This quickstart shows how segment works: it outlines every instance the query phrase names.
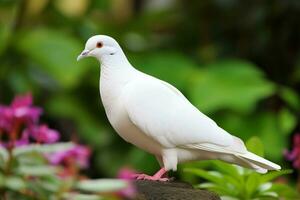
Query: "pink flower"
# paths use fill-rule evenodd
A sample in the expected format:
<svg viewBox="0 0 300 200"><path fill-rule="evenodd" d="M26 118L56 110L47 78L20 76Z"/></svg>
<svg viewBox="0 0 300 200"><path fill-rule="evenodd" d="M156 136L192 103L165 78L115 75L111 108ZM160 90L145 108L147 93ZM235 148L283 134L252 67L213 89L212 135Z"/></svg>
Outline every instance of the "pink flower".
<svg viewBox="0 0 300 200"><path fill-rule="evenodd" d="M121 179L130 180L137 174L137 172L129 168L125 167L123 168L121 168L118 172L117 178Z"/></svg>
<svg viewBox="0 0 300 200"><path fill-rule="evenodd" d="M12 117L13 119L12 109L11 109L8 107L4 106L0 106L0 131L5 131L10 132L12 128Z"/></svg>
<svg viewBox="0 0 300 200"><path fill-rule="evenodd" d="M293 148L290 152L286 151L285 154L286 159L293 162L293 164L294 168L299 169L300 169L300 134L298 133L294 135L293 140Z"/></svg>
<svg viewBox="0 0 300 200"><path fill-rule="evenodd" d="M125 197L131 199L135 198L137 194L137 192L136 188L131 181L128 181L128 186L124 189L123 189L118 193L123 197Z"/></svg>
<svg viewBox="0 0 300 200"><path fill-rule="evenodd" d="M14 146L18 146L16 147L23 146L29 144L30 140L29 142L29 136L27 132L23 131L20 138L19 137L16 141L12 141L2 142L1 140L0 146L2 146L6 148L8 148L8 147L13 145Z"/></svg>
<svg viewBox="0 0 300 200"><path fill-rule="evenodd" d="M53 129L48 128L48 126L44 124L44 125L35 126L25 129L24 132L31 136L36 141L40 143L53 143L58 141L60 136L58 131L57 131Z"/></svg>
<svg viewBox="0 0 300 200"><path fill-rule="evenodd" d="M91 152L89 148L85 146L81 145L77 145L72 148L66 151L63 151L51 154L46 156L50 163L54 165L63 164L69 164L70 159L74 164L75 164L81 168L87 168L89 165L89 159Z"/></svg>
<svg viewBox="0 0 300 200"><path fill-rule="evenodd" d="M32 106L32 98L31 94L27 94L23 96L17 96L9 106L0 105L0 130L5 131L10 133L11 132L19 126L25 123L27 126L31 126L38 122L40 116L42 112L42 109L37 107Z"/></svg>
<svg viewBox="0 0 300 200"><path fill-rule="evenodd" d="M25 122L30 123L36 123L38 120L42 112L42 109L37 107L33 107L32 104L33 103L31 94L27 94L23 96L16 96L10 106L13 110L14 117Z"/></svg>
<svg viewBox="0 0 300 200"><path fill-rule="evenodd" d="M131 181L134 176L136 173L135 171L129 168L121 168L118 173L117 178L127 180L128 182L128 186L124 189L122 189L119 193L121 196L126 197L131 199L135 197L137 193L136 188L132 183Z"/></svg>

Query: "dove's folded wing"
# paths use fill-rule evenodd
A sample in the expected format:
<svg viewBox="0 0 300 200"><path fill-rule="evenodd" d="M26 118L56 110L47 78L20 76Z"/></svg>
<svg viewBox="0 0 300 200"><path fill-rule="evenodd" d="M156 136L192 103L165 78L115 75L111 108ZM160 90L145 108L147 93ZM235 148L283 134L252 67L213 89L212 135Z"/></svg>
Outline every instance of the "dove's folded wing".
<svg viewBox="0 0 300 200"><path fill-rule="evenodd" d="M227 149L232 153L232 151L243 152L245 151L243 144L234 145L237 139L222 129L211 119L202 113L189 102L176 88L169 84L151 77L145 77L145 78L137 79L128 84L124 89L122 98L130 119L134 124L146 134L167 148L177 147L190 148L204 148L208 150L213 150L223 152Z"/></svg>

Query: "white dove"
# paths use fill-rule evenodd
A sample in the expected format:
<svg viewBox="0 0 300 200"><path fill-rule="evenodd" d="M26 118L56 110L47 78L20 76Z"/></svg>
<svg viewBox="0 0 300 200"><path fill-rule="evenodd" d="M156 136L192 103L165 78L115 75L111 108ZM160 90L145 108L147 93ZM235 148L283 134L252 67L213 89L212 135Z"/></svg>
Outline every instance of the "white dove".
<svg viewBox="0 0 300 200"><path fill-rule="evenodd" d="M253 169L261 173L265 173L269 170L281 170L280 166L250 152L246 148L242 140L230 134L221 128L211 119L202 113L194 106L189 101L178 89L168 83L141 72L136 69L130 64L118 43L111 37L104 35L97 35L90 38L86 43L84 51L78 56L77 60L87 57L95 57L101 64L100 83L100 95L109 121L117 133L125 140L150 153L155 155L162 168L153 177L142 173L136 176L137 179L143 179L164 181L168 180L162 176L169 170L177 171L177 163L199 160L217 159L249 168Z"/></svg>

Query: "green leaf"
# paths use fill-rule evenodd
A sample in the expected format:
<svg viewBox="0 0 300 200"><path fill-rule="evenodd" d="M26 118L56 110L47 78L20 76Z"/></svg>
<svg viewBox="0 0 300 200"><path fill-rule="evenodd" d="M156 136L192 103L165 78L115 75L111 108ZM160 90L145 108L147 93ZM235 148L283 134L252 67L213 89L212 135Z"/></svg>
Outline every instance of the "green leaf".
<svg viewBox="0 0 300 200"><path fill-rule="evenodd" d="M224 186L210 183L205 183L197 185L196 184L196 188L209 190L212 191L213 191L219 194L220 195L228 195L233 196L232 191L225 187Z"/></svg>
<svg viewBox="0 0 300 200"><path fill-rule="evenodd" d="M31 60L38 64L37 65L33 65L46 73L54 80L62 86L66 88L70 88L74 86L79 83L80 79L84 73L87 69L86 62L77 62L76 59L84 47L80 42L70 35L65 32L61 32L56 30L45 29L37 29L22 33L18 38L18 42L15 42L16 47L25 55Z"/></svg>
<svg viewBox="0 0 300 200"><path fill-rule="evenodd" d="M236 179L235 177L228 175L224 175L224 178L226 183L226 188L227 186L228 190L230 190L232 194L236 194L243 189L244 180L242 180L243 178L241 175L239 179Z"/></svg>
<svg viewBox="0 0 300 200"><path fill-rule="evenodd" d="M258 174L256 173L251 173L248 177L246 181L245 187L246 189L246 194L248 198L253 197L254 197L254 192L258 189L260 182L259 178L260 178Z"/></svg>
<svg viewBox="0 0 300 200"><path fill-rule="evenodd" d="M289 106L295 110L296 110L296 111L300 109L300 100L299 96L296 91L292 90L292 89L287 87L281 86L279 90L279 95L287 104Z"/></svg>
<svg viewBox="0 0 300 200"><path fill-rule="evenodd" d="M223 174L225 181L231 184L236 188L234 189L241 189L242 186L244 182L244 180L241 173L239 171L237 166L235 165L230 164L222 162L223 161L212 161L213 165L217 170Z"/></svg>
<svg viewBox="0 0 300 200"><path fill-rule="evenodd" d="M64 142L66 143L61 142L63 143L47 144L42 144L44 145L38 144L34 144L23 146L18 147L13 150L13 155L16 156L20 156L28 153L32 153L36 152L41 153L52 153L61 151L65 151L72 148L75 144L71 142Z"/></svg>
<svg viewBox="0 0 300 200"><path fill-rule="evenodd" d="M115 192L126 188L127 186L128 188L128 181L116 179L96 179L94 180L84 180L80 181L76 184L76 188L87 192L95 192L99 193L104 192L102 193L109 192Z"/></svg>
<svg viewBox="0 0 300 200"><path fill-rule="evenodd" d="M284 109L283 107L279 113L279 120L280 126L282 133L288 135L286 134L291 134L293 130L297 124L297 120L296 116L291 113L288 109Z"/></svg>
<svg viewBox="0 0 300 200"><path fill-rule="evenodd" d="M89 194L85 194L71 193L67 193L63 194L63 199L70 200L68 199L77 200L102 200L103 198L98 195Z"/></svg>
<svg viewBox="0 0 300 200"><path fill-rule="evenodd" d="M240 177L240 175L237 169L234 165L226 163L223 162L218 160L213 160L215 161L211 161L212 165L218 170L224 173L229 175L233 175L235 177Z"/></svg>
<svg viewBox="0 0 300 200"><path fill-rule="evenodd" d="M272 186L272 184L273 183L269 182L264 183L264 181L260 180L261 183L258 189L260 192L264 192L269 190Z"/></svg>
<svg viewBox="0 0 300 200"><path fill-rule="evenodd" d="M68 180L62 179L58 176L46 176L44 177L40 177L35 183L42 188L44 189L42 190L50 191L51 193L55 193L62 190L61 189L62 187L66 190L67 188L71 188L73 181L69 179Z"/></svg>
<svg viewBox="0 0 300 200"><path fill-rule="evenodd" d="M263 157L264 155L264 147L262 142L259 138L254 136L255 137L251 137L246 143L246 146L249 151L251 151L251 152Z"/></svg>
<svg viewBox="0 0 300 200"><path fill-rule="evenodd" d="M24 166L41 166L46 164L47 162L44 155L38 152L30 152L32 153L21 154L24 156L19 156L15 157L19 165Z"/></svg>
<svg viewBox="0 0 300 200"><path fill-rule="evenodd" d="M228 196L221 196L221 200L240 200L240 199Z"/></svg>
<svg viewBox="0 0 300 200"><path fill-rule="evenodd" d="M275 192L269 191L270 192L265 192L260 194L261 197L273 197L277 199L278 199L279 195Z"/></svg>
<svg viewBox="0 0 300 200"><path fill-rule="evenodd" d="M261 179L260 177L261 183L265 183L273 180L280 176L288 174L290 174L294 171L292 170L282 170L278 171L271 171L266 174L261 175Z"/></svg>
<svg viewBox="0 0 300 200"><path fill-rule="evenodd" d="M297 188L293 188L288 185L280 184L273 184L271 189L269 190L272 191L276 192L279 196L280 197L284 197L284 199L289 200L293 200L300 199L300 196L296 189Z"/></svg>
<svg viewBox="0 0 300 200"><path fill-rule="evenodd" d="M275 161L273 162L278 162L282 160L282 153L284 149L288 144L288 138L281 132L280 127L278 116L276 112L267 112L257 112L254 114L248 115L246 116L228 112L218 115L216 120L218 124L230 133L234 134L239 137L245 141L253 136L257 136L267 148L264 149L264 153L266 158ZM271 141L273 145L269 145Z"/></svg>
<svg viewBox="0 0 300 200"><path fill-rule="evenodd" d="M5 183L4 183L7 188L13 190L18 191L26 188L26 184L24 180L18 177L12 176L11 177L7 177L5 180Z"/></svg>
<svg viewBox="0 0 300 200"><path fill-rule="evenodd" d="M183 170L185 171L183 172L186 172L194 174L202 178L212 182L215 183L220 184L224 184L224 180L222 175L219 173L215 171L206 171L201 169L187 168Z"/></svg>
<svg viewBox="0 0 300 200"><path fill-rule="evenodd" d="M132 64L142 71L148 74L152 75L170 83L177 87L181 89L188 87L189 82L186 80L189 80L197 67L197 65L184 55L178 52L169 52L166 51L162 52L158 52L141 55L140 56L136 55L132 56Z"/></svg>
<svg viewBox="0 0 300 200"><path fill-rule="evenodd" d="M272 160L277 161L282 159L282 153L287 144L287 137L283 135L280 131L278 120L276 113L270 113L272 112L268 113L265 113L260 116L257 116L257 118L256 123L261 125L260 130L256 130L259 135L259 136L263 142L268 148L265 149L265 153L266 157ZM259 123L258 120L262 120ZM268 145L271 143L272 141L272 145Z"/></svg>
<svg viewBox="0 0 300 200"><path fill-rule="evenodd" d="M265 154L267 158L272 159L270 160L278 161L282 159L282 153L284 148L286 148L287 142L287 137L284 136L280 131L278 120L278 119L275 113L267 113L267 112L258 117L257 115L256 124L256 129L258 134L260 138L263 142L265 146L269 146L265 150ZM272 144L273 145L268 145L268 144Z"/></svg>
<svg viewBox="0 0 300 200"><path fill-rule="evenodd" d="M17 173L21 175L28 176L43 176L54 175L58 170L58 168L51 166L20 166L20 167L16 169Z"/></svg>
<svg viewBox="0 0 300 200"><path fill-rule="evenodd" d="M208 189L212 188L217 187L217 184L211 183L203 183L195 186L198 188L207 189Z"/></svg>
<svg viewBox="0 0 300 200"><path fill-rule="evenodd" d="M1 166L3 166L5 164L8 159L9 156L7 151L6 148L5 148L1 146L0 149L0 158L1 162L0 160Z"/></svg>
<svg viewBox="0 0 300 200"><path fill-rule="evenodd" d="M234 60L227 60L229 61L218 62L205 67L198 72L197 78L194 82L194 86L192 86L190 92L192 100L198 108L205 113L211 113L221 109L230 109L238 112L247 113L253 111L258 101L271 95L275 92L274 84L264 79L262 72L253 65L244 61Z"/></svg>

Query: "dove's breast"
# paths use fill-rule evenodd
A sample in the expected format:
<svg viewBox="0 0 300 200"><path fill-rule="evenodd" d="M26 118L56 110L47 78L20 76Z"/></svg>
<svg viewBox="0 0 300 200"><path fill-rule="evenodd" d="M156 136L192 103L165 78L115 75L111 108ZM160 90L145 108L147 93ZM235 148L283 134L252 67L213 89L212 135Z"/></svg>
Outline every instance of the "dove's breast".
<svg viewBox="0 0 300 200"><path fill-rule="evenodd" d="M107 116L110 123L116 132L126 141L133 144L142 149L152 154L160 156L162 148L160 144L145 134L138 128L132 123L123 105L122 99L118 97L121 95L122 86L115 82L111 78L111 80L100 79L100 94L105 110Z"/></svg>
<svg viewBox="0 0 300 200"><path fill-rule="evenodd" d="M110 112L111 113L107 113L108 118L111 124L118 134L126 141L133 144L142 149L150 153L157 155L161 155L161 145L157 142L155 141L144 133L131 122L128 116L126 111L122 105L122 102L118 102L115 106Z"/></svg>

